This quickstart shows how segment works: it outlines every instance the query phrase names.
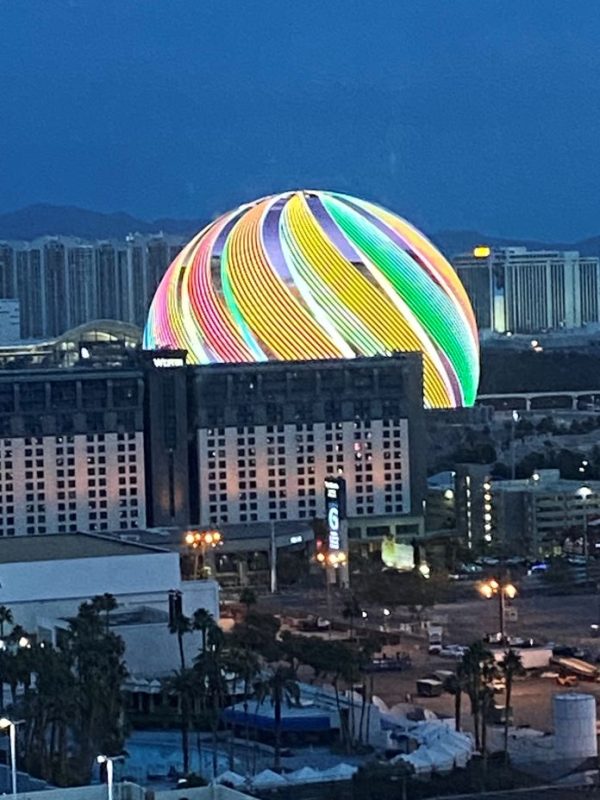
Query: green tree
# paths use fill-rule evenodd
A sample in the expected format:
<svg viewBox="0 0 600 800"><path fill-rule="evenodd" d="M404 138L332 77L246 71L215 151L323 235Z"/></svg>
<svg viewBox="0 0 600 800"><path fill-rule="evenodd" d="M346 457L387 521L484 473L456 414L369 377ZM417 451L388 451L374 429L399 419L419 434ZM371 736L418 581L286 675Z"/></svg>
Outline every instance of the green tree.
<svg viewBox="0 0 600 800"><path fill-rule="evenodd" d="M505 705L504 736L504 756L506 761L508 761L508 738L509 722L511 709L512 693L514 678L524 672L521 656L511 648L505 654L499 665L500 671L505 680L505 696L506 700Z"/></svg>
<svg viewBox="0 0 600 800"><path fill-rule="evenodd" d="M116 609L118 605L115 596L110 593L105 593L101 595L94 596L91 601L91 605L100 613L104 613L105 633L108 634L110 629L110 613Z"/></svg>
<svg viewBox="0 0 600 800"><path fill-rule="evenodd" d="M256 696L260 706L268 697L273 707L274 715L275 749L274 758L274 770L278 772L281 770L281 743L282 721L282 709L285 702L289 705L299 705L300 692L294 671L287 665L279 664L262 680L255 685Z"/></svg>
<svg viewBox="0 0 600 800"><path fill-rule="evenodd" d="M464 681L464 689L469 698L473 720L476 750L480 750L482 746L482 733L485 726L485 715L488 689L495 670L495 664L493 656L484 646L481 642L477 641L470 645L459 664Z"/></svg>

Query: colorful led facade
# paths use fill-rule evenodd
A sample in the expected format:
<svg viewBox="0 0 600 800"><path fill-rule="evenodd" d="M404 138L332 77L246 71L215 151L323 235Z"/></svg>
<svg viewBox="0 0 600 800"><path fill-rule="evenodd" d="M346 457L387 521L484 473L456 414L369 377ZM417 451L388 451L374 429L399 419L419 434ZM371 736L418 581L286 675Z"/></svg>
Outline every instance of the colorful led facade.
<svg viewBox="0 0 600 800"><path fill-rule="evenodd" d="M188 351L188 363L197 363L348 358L404 351L423 352L425 406L442 408L473 405L479 378L478 336L474 317L466 292L453 269L435 247L408 222L381 207L347 195L321 191L294 191L258 199L220 217L195 236L170 265L158 288L151 305L144 336L145 348L180 348Z"/></svg>

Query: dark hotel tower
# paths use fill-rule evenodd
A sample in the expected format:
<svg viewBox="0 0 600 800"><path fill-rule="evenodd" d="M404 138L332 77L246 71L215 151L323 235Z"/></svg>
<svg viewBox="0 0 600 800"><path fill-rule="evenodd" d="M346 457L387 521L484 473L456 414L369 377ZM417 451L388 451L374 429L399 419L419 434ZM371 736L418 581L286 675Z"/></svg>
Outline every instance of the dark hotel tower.
<svg viewBox="0 0 600 800"><path fill-rule="evenodd" d="M147 507L148 525L152 527L169 526L186 526L189 522L188 420L187 407L187 370L185 365L186 351L165 351L151 351L143 353L146 387L145 404L146 434L145 441L147 470L146 475Z"/></svg>

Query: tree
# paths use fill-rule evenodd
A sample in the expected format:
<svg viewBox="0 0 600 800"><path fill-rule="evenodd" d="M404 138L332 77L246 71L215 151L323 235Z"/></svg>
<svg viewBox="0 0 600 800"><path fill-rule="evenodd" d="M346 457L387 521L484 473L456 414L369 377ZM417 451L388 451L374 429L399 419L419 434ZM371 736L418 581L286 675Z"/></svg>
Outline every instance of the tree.
<svg viewBox="0 0 600 800"><path fill-rule="evenodd" d="M282 664L278 664L267 677L255 685L256 695L259 705L268 698L273 706L274 714L275 747L274 764L274 770L278 772L281 770L281 742L282 720L282 708L284 703L299 705L300 691L295 674L289 666Z"/></svg>
<svg viewBox="0 0 600 800"><path fill-rule="evenodd" d="M177 636L178 647L180 660L180 668L182 672L186 669L186 664L183 640L184 635L192 631L192 622L189 617L182 614L180 614L172 620L169 625L169 631Z"/></svg>
<svg viewBox="0 0 600 800"><path fill-rule="evenodd" d="M189 736L191 717L192 700L196 687L196 674L194 670L183 667L175 672L171 677L167 678L164 682L164 686L167 691L177 695L180 721L181 744L183 772L186 776L190 772L189 757Z"/></svg>
<svg viewBox="0 0 600 800"><path fill-rule="evenodd" d="M118 605L115 596L110 593L105 593L101 595L94 596L91 601L91 605L99 612L104 613L105 625L105 631L108 635L110 628L110 613L116 609Z"/></svg>
<svg viewBox="0 0 600 800"><path fill-rule="evenodd" d="M110 756L121 754L124 741L122 683L127 674L123 657L125 648L122 638L112 632L107 634L98 609L90 603L80 605L78 616L70 622L64 647L72 665L72 671L75 678L75 695L77 710L72 726L72 736L77 745L75 764L79 780L88 783L94 756L100 752Z"/></svg>
<svg viewBox="0 0 600 800"><path fill-rule="evenodd" d="M354 623L355 619L359 618L361 614L361 606L357 598L353 593L349 593L344 599L342 610L342 617L349 620L350 626L350 639L353 639L354 635Z"/></svg>
<svg viewBox="0 0 600 800"><path fill-rule="evenodd" d="M505 760L508 761L508 738L509 720L511 708L512 692L514 678L524 672L521 656L510 648L505 654L499 665L501 673L505 680L505 695L506 699L505 706L504 735L504 752Z"/></svg>
<svg viewBox="0 0 600 800"><path fill-rule="evenodd" d="M477 641L470 645L459 664L464 681L465 691L469 697L473 719L476 750L480 750L482 745L482 732L485 725L484 715L486 710L487 692L495 667L493 655L484 646L481 642Z"/></svg>
<svg viewBox="0 0 600 800"><path fill-rule="evenodd" d="M252 589L246 587L241 590L239 597L239 602L244 605L247 614L251 607L257 605L257 597L255 593Z"/></svg>
<svg viewBox="0 0 600 800"><path fill-rule="evenodd" d="M454 706L455 730L460 732L461 728L462 693L467 689L467 679L463 664L459 663L455 671L452 675L448 676L444 683L445 690L454 697Z"/></svg>

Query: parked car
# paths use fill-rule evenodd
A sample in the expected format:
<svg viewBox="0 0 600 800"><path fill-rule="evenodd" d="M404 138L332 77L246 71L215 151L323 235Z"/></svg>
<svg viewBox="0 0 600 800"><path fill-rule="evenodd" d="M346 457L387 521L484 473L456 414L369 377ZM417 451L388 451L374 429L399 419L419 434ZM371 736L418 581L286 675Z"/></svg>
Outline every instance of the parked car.
<svg viewBox="0 0 600 800"><path fill-rule="evenodd" d="M459 660L463 657L466 652L468 648L467 647L455 644L449 644L442 647L439 653L440 656L446 658L451 658Z"/></svg>

